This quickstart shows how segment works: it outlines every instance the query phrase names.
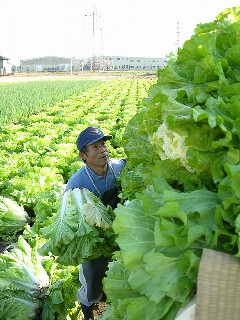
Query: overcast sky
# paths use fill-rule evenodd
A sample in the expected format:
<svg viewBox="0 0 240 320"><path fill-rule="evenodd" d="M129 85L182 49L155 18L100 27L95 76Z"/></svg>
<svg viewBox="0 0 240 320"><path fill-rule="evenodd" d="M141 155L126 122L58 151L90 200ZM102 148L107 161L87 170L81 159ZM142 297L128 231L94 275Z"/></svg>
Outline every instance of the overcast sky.
<svg viewBox="0 0 240 320"><path fill-rule="evenodd" d="M197 23L212 21L225 8L239 5L239 0L107 0L0 0L0 54L10 59L12 63L18 64L20 59L25 59L51 55L77 58L95 55L116 55L146 57L164 57L171 52L175 52L178 41L181 46L193 33Z"/></svg>

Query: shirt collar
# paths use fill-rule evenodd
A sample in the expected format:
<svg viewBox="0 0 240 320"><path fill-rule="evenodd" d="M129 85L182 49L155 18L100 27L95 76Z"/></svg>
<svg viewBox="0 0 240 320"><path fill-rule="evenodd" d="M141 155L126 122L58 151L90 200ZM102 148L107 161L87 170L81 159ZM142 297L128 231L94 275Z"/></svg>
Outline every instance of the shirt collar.
<svg viewBox="0 0 240 320"><path fill-rule="evenodd" d="M96 180L101 180L99 179L104 178L104 176L100 176L95 173L90 167L86 165L88 170L92 177ZM108 163L107 174L108 176L111 171L109 164Z"/></svg>

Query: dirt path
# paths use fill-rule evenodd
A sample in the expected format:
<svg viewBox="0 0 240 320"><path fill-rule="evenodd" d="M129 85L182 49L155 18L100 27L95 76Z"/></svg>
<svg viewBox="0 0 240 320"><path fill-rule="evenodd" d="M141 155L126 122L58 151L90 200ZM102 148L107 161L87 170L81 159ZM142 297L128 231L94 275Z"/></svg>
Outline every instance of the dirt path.
<svg viewBox="0 0 240 320"><path fill-rule="evenodd" d="M155 78L157 77L156 73L133 72L128 72L100 71L94 72L84 72L72 75L68 74L51 74L53 73L47 74L40 73L24 74L17 74L6 76L0 76L0 82L20 82L48 80L102 80L104 81L118 78L122 78L126 79L128 78L132 79L137 78Z"/></svg>

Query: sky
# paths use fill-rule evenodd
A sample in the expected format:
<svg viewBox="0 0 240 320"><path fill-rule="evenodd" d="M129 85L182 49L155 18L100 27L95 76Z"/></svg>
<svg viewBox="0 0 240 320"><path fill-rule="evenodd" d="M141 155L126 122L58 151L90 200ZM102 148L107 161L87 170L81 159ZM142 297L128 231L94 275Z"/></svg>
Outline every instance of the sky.
<svg viewBox="0 0 240 320"><path fill-rule="evenodd" d="M172 52L176 52L179 43L180 48L185 41L191 37L197 24L213 21L222 10L239 5L239 0L104 0L0 0L0 55L9 58L13 64L19 65L20 60L48 56L83 58L95 55L104 55L136 57L148 57L163 58Z"/></svg>

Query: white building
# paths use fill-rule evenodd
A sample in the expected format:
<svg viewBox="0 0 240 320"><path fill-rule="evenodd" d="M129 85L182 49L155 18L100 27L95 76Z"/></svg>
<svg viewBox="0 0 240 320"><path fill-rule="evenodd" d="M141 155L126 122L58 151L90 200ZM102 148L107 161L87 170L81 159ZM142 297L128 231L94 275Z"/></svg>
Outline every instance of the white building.
<svg viewBox="0 0 240 320"><path fill-rule="evenodd" d="M21 72L67 72L72 71L76 72L86 70L113 70L117 71L132 70L156 70L165 66L167 62L166 58L159 58L137 57L113 56L97 56L79 59L65 57L49 56L45 56L47 57L42 57L23 60L20 61L20 68Z"/></svg>
<svg viewBox="0 0 240 320"><path fill-rule="evenodd" d="M12 74L12 64L8 61L11 59L5 58L7 57L0 56L0 76L3 76Z"/></svg>
<svg viewBox="0 0 240 320"><path fill-rule="evenodd" d="M141 57L136 57L114 56L103 56L102 59L104 63L105 67L105 69L120 70L157 70L158 68L162 68L166 66L167 62L167 58L163 58Z"/></svg>
<svg viewBox="0 0 240 320"><path fill-rule="evenodd" d="M46 57L41 57L23 60L20 60L20 68L21 72L66 72L79 69L78 65L79 61L79 60L71 58L66 57L48 56L44 56Z"/></svg>

